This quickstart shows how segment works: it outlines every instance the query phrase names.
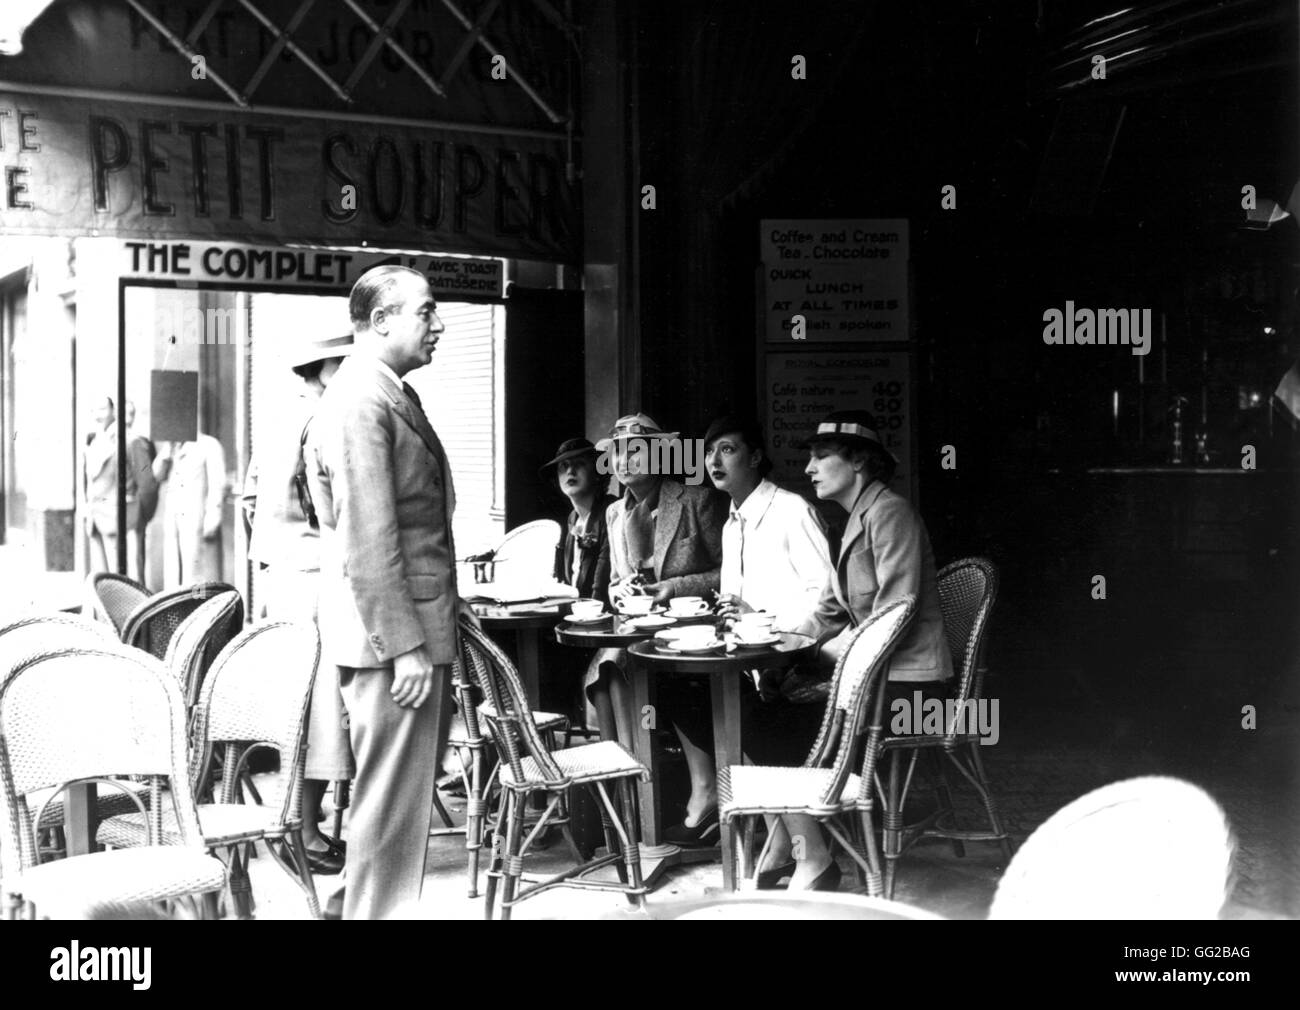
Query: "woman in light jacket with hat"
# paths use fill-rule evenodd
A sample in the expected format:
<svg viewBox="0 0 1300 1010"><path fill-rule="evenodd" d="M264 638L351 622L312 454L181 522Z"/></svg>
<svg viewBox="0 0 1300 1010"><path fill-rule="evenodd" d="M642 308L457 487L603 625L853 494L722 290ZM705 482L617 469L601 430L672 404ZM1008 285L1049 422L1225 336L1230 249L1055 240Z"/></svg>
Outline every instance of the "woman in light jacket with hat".
<svg viewBox="0 0 1300 1010"><path fill-rule="evenodd" d="M303 454L306 432L324 390L353 345L352 333L341 336L308 336L289 354L288 363L304 383L298 396L273 415L272 430L258 437L258 446L248 468L241 497L249 539L248 557L264 569L265 616L269 619L316 623L319 574L319 531L305 479ZM327 783L352 780L355 771L342 700L333 667L322 666L317 675L311 702L302 808L304 840L310 869L317 874L338 874L343 867L345 844L319 832L319 811Z"/></svg>
<svg viewBox="0 0 1300 1010"><path fill-rule="evenodd" d="M849 514L835 567L813 614L796 630L817 640L824 665L834 667L857 626L877 611L908 595L916 598L914 621L896 646L887 666L889 682L907 684L910 691L922 683L938 684L952 678L952 666L944 632L933 553L924 522L910 503L887 487L898 465L877 434L873 416L864 411L848 410L828 414L805 444L810 458L805 470L819 499L833 501ZM759 887L792 871L790 889L836 889L841 875L815 819L800 815L784 815L772 831L759 871ZM803 838L802 852L795 851L791 838Z"/></svg>

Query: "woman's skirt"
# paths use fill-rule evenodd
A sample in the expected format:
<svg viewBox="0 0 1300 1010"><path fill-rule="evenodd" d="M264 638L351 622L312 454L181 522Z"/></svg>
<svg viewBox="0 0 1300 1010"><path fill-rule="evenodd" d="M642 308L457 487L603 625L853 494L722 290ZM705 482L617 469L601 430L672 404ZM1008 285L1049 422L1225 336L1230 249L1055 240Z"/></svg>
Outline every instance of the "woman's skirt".
<svg viewBox="0 0 1300 1010"><path fill-rule="evenodd" d="M318 669L310 704L305 775L309 779L329 782L352 779L355 774L355 764L351 749L347 715L339 688L337 666L322 662ZM265 581L267 619L315 624L317 616L319 573L270 568Z"/></svg>

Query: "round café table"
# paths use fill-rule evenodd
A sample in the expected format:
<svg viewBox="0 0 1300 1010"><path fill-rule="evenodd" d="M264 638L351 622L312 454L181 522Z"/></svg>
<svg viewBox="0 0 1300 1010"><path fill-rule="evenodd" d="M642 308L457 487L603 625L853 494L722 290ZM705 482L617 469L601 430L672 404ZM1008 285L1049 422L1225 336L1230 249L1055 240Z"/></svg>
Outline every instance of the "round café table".
<svg viewBox="0 0 1300 1010"><path fill-rule="evenodd" d="M649 743L649 731L637 731L637 738L630 743L634 753L653 772L649 785L639 784L642 831L641 857L643 881L648 888L654 888L667 870L682 861L683 851L680 847L662 842L660 837L659 792L655 765L650 756L653 750ZM634 626L635 617L608 613L600 621L579 623L566 618L555 627L555 639L562 645L585 649L614 648L624 649L651 638L660 628L642 629ZM715 622L717 618L709 612L695 617L675 617L671 627ZM632 726L639 725L641 708L629 691L630 704L626 724Z"/></svg>
<svg viewBox="0 0 1300 1010"><path fill-rule="evenodd" d="M516 650L517 667L524 685L529 705L535 710L539 708L540 658L541 633L554 628L568 609L569 600L543 601L505 605L482 603L471 603L472 611L479 619L484 630L490 633L507 632L513 634Z"/></svg>
<svg viewBox="0 0 1300 1010"><path fill-rule="evenodd" d="M747 669L785 669L815 655L816 640L804 635L782 633L778 642L768 645L718 649L700 654L671 653L650 639L628 645L629 671L635 712L654 712L655 684L658 674L679 673L706 675L711 689L715 768L721 769L742 763L741 734L740 674ZM635 755L651 770L650 782L640 785L643 836L648 844L658 843L661 827L658 799L658 762L652 746L652 720L636 719ZM734 885L732 830L727 821L720 824L724 887L730 891Z"/></svg>

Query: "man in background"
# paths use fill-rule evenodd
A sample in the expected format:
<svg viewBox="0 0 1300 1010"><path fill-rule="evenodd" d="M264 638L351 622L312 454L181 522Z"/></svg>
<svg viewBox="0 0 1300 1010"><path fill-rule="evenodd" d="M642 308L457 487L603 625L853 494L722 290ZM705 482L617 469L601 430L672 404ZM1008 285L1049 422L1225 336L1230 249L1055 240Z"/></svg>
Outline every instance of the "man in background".
<svg viewBox="0 0 1300 1010"><path fill-rule="evenodd" d="M96 402L92 416L94 429L84 450L82 482L84 522L91 549L90 565L93 571L117 571L118 501L118 436L114 402L109 396ZM128 574L144 583L144 528L156 507L158 488L147 449L128 432L126 461L126 525ZM136 564L134 574L129 569L133 558Z"/></svg>

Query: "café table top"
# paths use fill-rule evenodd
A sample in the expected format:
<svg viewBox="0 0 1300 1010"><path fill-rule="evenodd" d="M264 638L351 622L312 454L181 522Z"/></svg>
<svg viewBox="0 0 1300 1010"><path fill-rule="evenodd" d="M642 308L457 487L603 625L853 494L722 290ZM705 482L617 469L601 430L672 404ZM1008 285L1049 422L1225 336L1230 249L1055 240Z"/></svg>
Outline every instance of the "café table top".
<svg viewBox="0 0 1300 1010"><path fill-rule="evenodd" d="M664 628L651 628L641 629L631 626L634 617L610 614L595 622L578 624L567 619L556 626L556 640L562 644L584 648L624 648L649 638ZM713 623L718 619L710 613L697 616L674 618L674 623L665 627L677 627L693 624Z"/></svg>
<svg viewBox="0 0 1300 1010"><path fill-rule="evenodd" d="M759 668L778 669L792 666L815 653L816 643L812 637L793 633L781 633L779 643L760 646L739 645L733 650L691 654L661 651L653 641L642 640L629 646L628 652L643 662L678 672L716 674L728 671Z"/></svg>
<svg viewBox="0 0 1300 1010"><path fill-rule="evenodd" d="M480 621L485 630L524 630L550 628L561 620L565 605L572 601L554 599L511 604L472 603L471 608Z"/></svg>

